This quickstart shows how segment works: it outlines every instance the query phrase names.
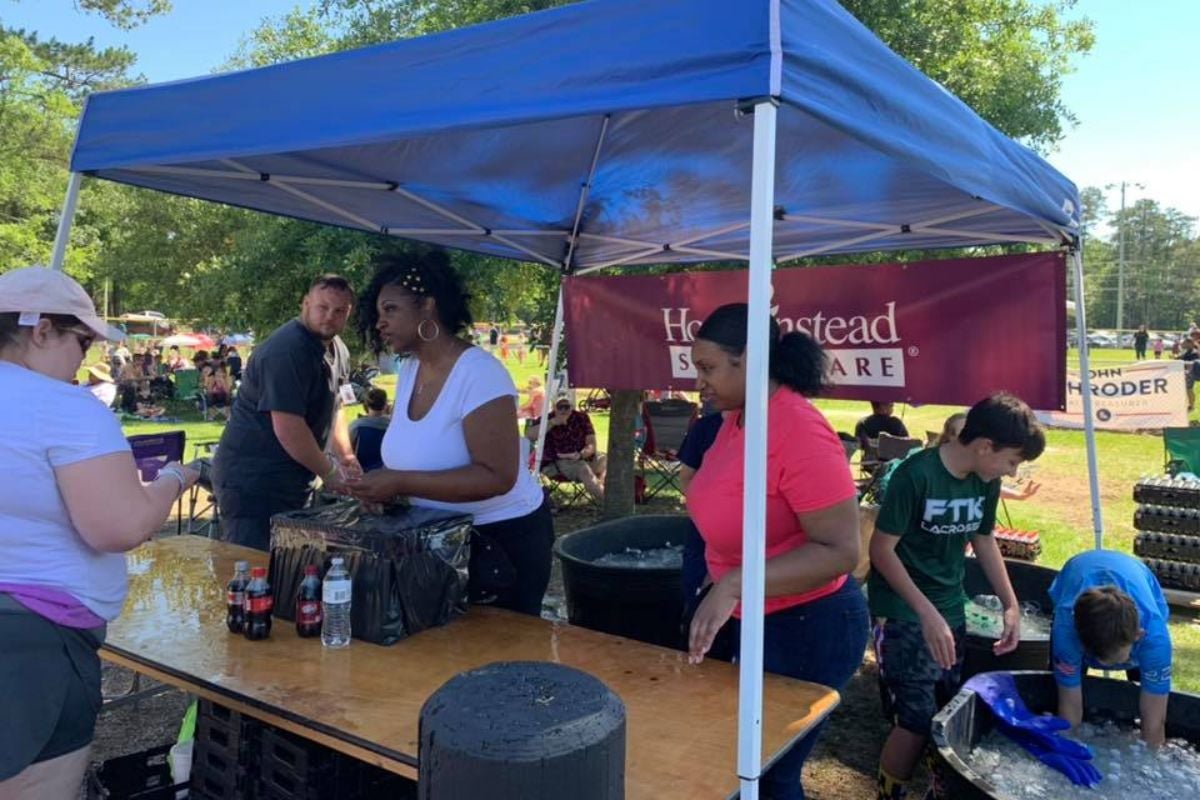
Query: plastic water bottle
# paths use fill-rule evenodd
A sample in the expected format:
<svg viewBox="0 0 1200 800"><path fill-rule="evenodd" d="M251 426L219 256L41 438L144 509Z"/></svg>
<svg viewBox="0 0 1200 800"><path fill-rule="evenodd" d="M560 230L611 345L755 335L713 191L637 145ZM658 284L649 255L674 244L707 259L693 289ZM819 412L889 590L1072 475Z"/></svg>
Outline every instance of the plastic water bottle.
<svg viewBox="0 0 1200 800"><path fill-rule="evenodd" d="M322 599L323 617L321 632L321 640L324 647L341 648L349 645L351 638L351 608L352 584L350 576L344 565L344 560L338 556L331 560L331 566L323 581Z"/></svg>

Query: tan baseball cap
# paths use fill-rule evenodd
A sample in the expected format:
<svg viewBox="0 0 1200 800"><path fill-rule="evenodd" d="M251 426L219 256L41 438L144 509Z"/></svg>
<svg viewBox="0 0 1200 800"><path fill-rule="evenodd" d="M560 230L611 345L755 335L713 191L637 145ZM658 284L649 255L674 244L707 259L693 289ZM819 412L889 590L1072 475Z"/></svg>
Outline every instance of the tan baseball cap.
<svg viewBox="0 0 1200 800"><path fill-rule="evenodd" d="M84 289L73 279L62 272L38 266L14 269L0 275L0 313L43 314L70 315L75 317L99 338L112 341L122 340L125 336L122 331L106 324L96 313L94 304ZM36 324L36 319L29 321L23 318L22 324Z"/></svg>

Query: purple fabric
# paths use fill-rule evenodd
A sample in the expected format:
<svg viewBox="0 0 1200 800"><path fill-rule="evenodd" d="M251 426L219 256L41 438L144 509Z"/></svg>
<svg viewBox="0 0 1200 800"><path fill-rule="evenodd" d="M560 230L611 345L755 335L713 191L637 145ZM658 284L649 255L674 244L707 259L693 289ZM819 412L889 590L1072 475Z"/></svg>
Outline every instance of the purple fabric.
<svg viewBox="0 0 1200 800"><path fill-rule="evenodd" d="M7 594L27 609L55 623L66 627L88 629L105 625L105 620L94 613L73 596L63 591L49 587L6 583L0 583L0 593Z"/></svg>

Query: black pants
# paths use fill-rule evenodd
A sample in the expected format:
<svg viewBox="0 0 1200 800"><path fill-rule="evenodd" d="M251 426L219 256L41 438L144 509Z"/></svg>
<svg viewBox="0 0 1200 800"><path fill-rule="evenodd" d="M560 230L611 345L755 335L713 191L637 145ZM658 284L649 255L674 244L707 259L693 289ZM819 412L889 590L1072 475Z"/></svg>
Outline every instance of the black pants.
<svg viewBox="0 0 1200 800"><path fill-rule="evenodd" d="M548 503L544 501L536 510L522 517L476 526L476 530L496 542L513 565L516 575L515 580L510 586L491 593L494 598L488 604L535 616L540 615L543 599L549 580L552 556L551 552L555 536L553 522ZM476 585L476 552L473 548L469 573L469 582ZM470 592L472 597L482 594L472 585Z"/></svg>

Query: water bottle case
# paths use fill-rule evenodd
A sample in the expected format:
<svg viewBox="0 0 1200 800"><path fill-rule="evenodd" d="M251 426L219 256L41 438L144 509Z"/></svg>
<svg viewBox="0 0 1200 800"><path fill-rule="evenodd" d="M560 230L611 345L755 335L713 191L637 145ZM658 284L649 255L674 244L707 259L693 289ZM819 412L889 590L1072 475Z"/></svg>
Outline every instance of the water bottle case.
<svg viewBox="0 0 1200 800"><path fill-rule="evenodd" d="M471 551L471 520L470 516L417 507L396 508L383 515L366 515L357 501L340 501L330 505L277 515L272 520L270 580L276 599L275 612L278 617L294 622L294 599L306 566L317 565L323 578L334 556L343 558L352 583L351 626L354 638L386 646L428 627L444 624L465 610L467 599L467 574Z"/></svg>

